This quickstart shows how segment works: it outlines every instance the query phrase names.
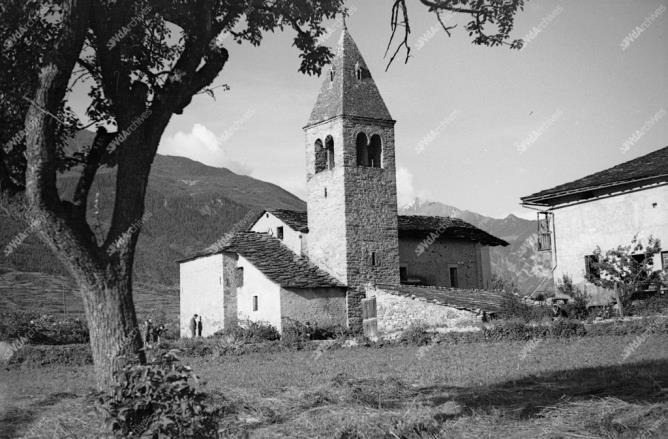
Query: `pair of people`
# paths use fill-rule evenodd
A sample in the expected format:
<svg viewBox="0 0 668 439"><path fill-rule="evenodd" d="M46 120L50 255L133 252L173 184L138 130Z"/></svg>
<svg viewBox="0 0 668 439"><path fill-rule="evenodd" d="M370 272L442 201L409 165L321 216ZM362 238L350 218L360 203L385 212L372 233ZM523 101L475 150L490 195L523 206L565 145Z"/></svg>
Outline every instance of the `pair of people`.
<svg viewBox="0 0 668 439"><path fill-rule="evenodd" d="M161 336L165 331L165 327L162 323L158 328L154 327L152 320L150 318L145 321L144 339L145 344L150 347L152 343L159 343Z"/></svg>
<svg viewBox="0 0 668 439"><path fill-rule="evenodd" d="M202 329L203 327L202 322L202 318L198 314L194 314L190 321L190 329L192 338L195 338L196 336L201 337L202 335Z"/></svg>

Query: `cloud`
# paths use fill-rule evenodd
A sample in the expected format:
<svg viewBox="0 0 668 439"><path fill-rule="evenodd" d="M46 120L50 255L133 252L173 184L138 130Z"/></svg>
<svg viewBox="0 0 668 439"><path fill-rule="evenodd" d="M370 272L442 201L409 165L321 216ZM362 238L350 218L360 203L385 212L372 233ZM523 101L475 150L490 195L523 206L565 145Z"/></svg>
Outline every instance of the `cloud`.
<svg viewBox="0 0 668 439"><path fill-rule="evenodd" d="M406 206L413 203L416 198L424 199L428 199L429 197L428 193L424 191L415 189L413 179L413 175L407 168L399 166L396 172L398 206L401 207Z"/></svg>
<svg viewBox="0 0 668 439"><path fill-rule="evenodd" d="M220 141L213 132L203 125L197 123L193 125L191 132L187 133L180 131L173 136L167 136L163 138L158 150L159 154L186 157L210 166L227 168L232 171L239 174L249 175L253 170L246 164L233 160L224 148L221 146Z"/></svg>

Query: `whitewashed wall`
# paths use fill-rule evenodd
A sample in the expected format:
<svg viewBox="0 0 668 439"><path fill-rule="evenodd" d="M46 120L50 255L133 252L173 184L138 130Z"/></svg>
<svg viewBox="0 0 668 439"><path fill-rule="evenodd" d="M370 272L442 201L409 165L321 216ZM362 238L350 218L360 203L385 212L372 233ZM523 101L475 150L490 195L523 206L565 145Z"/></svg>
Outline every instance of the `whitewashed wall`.
<svg viewBox="0 0 668 439"><path fill-rule="evenodd" d="M284 234L283 243L294 252L298 254L302 254L302 241L303 237L301 232L296 231L274 215L268 212L262 215L251 228L251 231L262 233L268 233L277 238L277 227L284 227Z"/></svg>
<svg viewBox="0 0 668 439"><path fill-rule="evenodd" d="M243 286L237 289L237 303L238 317L240 321L245 320L268 322L279 330L281 330L281 318L280 287L269 279L246 259L239 255L238 263L238 267L243 267L244 271L244 277ZM253 296L258 296L258 310L253 312Z"/></svg>
<svg viewBox="0 0 668 439"><path fill-rule="evenodd" d="M561 279L563 274L571 276L574 282L582 287L586 286L588 292L598 296L606 294L585 281L585 256L591 254L598 244L603 251L622 245L628 245L637 233L646 242L647 237L653 235L661 240L664 251L668 249L668 184L640 191L631 192L570 206L554 209L554 218L556 258L555 282ZM655 267L661 268L660 258L658 254L655 259Z"/></svg>
<svg viewBox="0 0 668 439"><path fill-rule="evenodd" d="M202 336L209 336L223 327L224 314L223 303L223 257L220 253L185 262L180 264L180 336L185 337L191 337L189 325L190 320L194 313L202 316L203 329Z"/></svg>

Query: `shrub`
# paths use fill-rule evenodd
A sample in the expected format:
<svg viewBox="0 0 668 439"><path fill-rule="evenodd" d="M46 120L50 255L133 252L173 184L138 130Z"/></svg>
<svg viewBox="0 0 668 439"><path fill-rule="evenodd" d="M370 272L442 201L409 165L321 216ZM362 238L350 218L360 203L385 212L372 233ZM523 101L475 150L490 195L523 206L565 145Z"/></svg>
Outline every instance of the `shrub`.
<svg viewBox="0 0 668 439"><path fill-rule="evenodd" d="M632 315L645 316L650 316L658 314L663 314L668 308L668 295L657 293L644 300L640 300L633 302L630 312Z"/></svg>
<svg viewBox="0 0 668 439"><path fill-rule="evenodd" d="M507 292L503 292L501 302L501 310L500 314L502 318L511 320L518 319L524 322L541 321L553 316L552 310L548 307L543 305L530 305L524 302L520 297L513 293Z"/></svg>
<svg viewBox="0 0 668 439"><path fill-rule="evenodd" d="M0 339L13 340L25 337L29 343L34 344L57 345L89 343L89 333L87 325L84 320L75 318L59 319L52 315L41 315L31 312L13 312L0 315Z"/></svg>
<svg viewBox="0 0 668 439"><path fill-rule="evenodd" d="M116 376L117 382L110 393L100 395L98 407L106 416L106 424L117 438L136 437L161 438L166 437L193 438L218 438L218 420L221 415L221 408L209 408L205 405L208 396L193 385L198 383L198 378L190 368L181 364L173 351L163 355L154 362L147 365L128 364Z"/></svg>
<svg viewBox="0 0 668 439"><path fill-rule="evenodd" d="M312 328L305 325L298 321L287 318L283 318L282 324L283 328L281 336L281 345L293 349L299 349L303 348L304 343L310 339Z"/></svg>
<svg viewBox="0 0 668 439"><path fill-rule="evenodd" d="M431 334L427 331L427 327L424 323L420 322L412 322L410 326L403 331L400 337L400 341L412 345L421 346L429 344L432 340Z"/></svg>
<svg viewBox="0 0 668 439"><path fill-rule="evenodd" d="M569 318L574 319L584 320L588 317L589 313L587 306L587 295L581 289L574 285L570 276L564 274L561 281L559 282L557 287L560 292L573 298L564 307L564 309L568 315Z"/></svg>
<svg viewBox="0 0 668 439"><path fill-rule="evenodd" d="M243 321L236 326L216 332L213 337L220 337L229 339L231 342L248 343L257 343L265 341L271 341L280 339L280 335L277 329L269 323L250 321Z"/></svg>

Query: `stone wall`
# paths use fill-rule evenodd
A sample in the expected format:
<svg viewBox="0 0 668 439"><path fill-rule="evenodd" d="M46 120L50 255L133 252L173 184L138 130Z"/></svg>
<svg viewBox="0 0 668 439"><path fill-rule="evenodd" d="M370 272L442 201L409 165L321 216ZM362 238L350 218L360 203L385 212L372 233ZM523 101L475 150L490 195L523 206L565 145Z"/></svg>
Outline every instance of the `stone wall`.
<svg viewBox="0 0 668 439"><path fill-rule="evenodd" d="M389 334L401 331L407 328L413 323L422 323L432 327L452 327L471 326L481 321L481 317L474 312L454 308L429 302L425 299L408 297L392 293L374 286L366 286L366 297L376 297L378 330L382 334Z"/></svg>
<svg viewBox="0 0 668 439"><path fill-rule="evenodd" d="M298 321L303 323L308 322L312 325L322 326L346 325L346 317L345 288L337 288L299 289L288 289L282 288L280 303L282 317Z"/></svg>
<svg viewBox="0 0 668 439"><path fill-rule="evenodd" d="M400 264L407 269L408 280L419 280L422 284L438 286L451 286L450 267L456 267L458 275L458 287L465 289L479 289L487 287L485 275L489 276L490 268L489 251L486 246L482 246L478 243L466 240L441 237L425 248L424 252L418 255L415 250L424 238L420 237L402 236L399 241Z"/></svg>

